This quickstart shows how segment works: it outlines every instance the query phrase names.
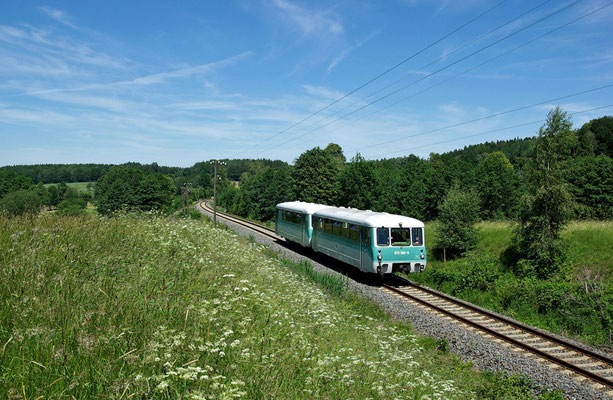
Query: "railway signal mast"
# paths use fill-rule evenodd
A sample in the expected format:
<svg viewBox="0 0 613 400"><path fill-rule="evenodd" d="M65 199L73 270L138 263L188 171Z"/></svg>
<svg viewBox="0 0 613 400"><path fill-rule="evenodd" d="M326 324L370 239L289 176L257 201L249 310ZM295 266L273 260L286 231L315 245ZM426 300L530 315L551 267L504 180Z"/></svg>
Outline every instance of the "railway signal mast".
<svg viewBox="0 0 613 400"><path fill-rule="evenodd" d="M213 178L214 190L213 198L214 196L213 204L214 202L213 207L214 212L213 215L214 226L216 229L216 206L217 202L216 193L217 171L217 165L226 165L226 163L221 161L216 160L212 160L211 159L210 164L214 165L214 174Z"/></svg>

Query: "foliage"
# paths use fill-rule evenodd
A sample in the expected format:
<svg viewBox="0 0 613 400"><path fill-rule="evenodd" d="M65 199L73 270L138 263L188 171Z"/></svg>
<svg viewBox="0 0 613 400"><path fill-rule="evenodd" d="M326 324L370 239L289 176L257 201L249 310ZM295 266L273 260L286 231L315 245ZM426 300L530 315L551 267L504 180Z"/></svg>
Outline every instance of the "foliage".
<svg viewBox="0 0 613 400"><path fill-rule="evenodd" d="M477 398L484 399L497 399L520 400L522 399L529 400L536 399L534 394L536 387L535 383L525 376L517 375L508 375L502 372L486 373L492 383L483 387L477 394ZM563 400L565 396L559 391L546 391L538 395L538 400Z"/></svg>
<svg viewBox="0 0 613 400"><path fill-rule="evenodd" d="M445 249L452 255L458 255L474 248L477 242L477 235L475 224L478 220L478 216L479 210L478 206L479 202L478 196L473 192L463 191L456 187L450 190L444 200L440 207L439 224L439 239L436 248Z"/></svg>
<svg viewBox="0 0 613 400"><path fill-rule="evenodd" d="M521 259L524 260L522 273L527 273L533 270L541 278L547 277L559 270L564 255L560 238L560 232L570 219L571 213L571 198L562 179L562 173L560 169L560 162L570 153L573 141L572 124L567 113L557 107L548 114L546 124L539 130L539 134L536 140L535 153L532 172L529 178L530 185L529 194L525 195L520 208L519 217L519 224L515 242L521 250Z"/></svg>
<svg viewBox="0 0 613 400"><path fill-rule="evenodd" d="M84 214L87 203L86 201L80 198L76 197L72 197L64 200L60 202L57 206L57 210L58 214L63 215L77 215Z"/></svg>
<svg viewBox="0 0 613 400"><path fill-rule="evenodd" d="M525 323L564 335L578 337L587 342L613 347L613 279L611 258L613 253L613 222L577 222L568 226L562 235L572 252L572 268L543 280L534 276L518 276L510 271L500 260L500 249L497 242L502 242L503 247L512 242L511 234L514 227L498 222L480 223L479 242L475 249L464 257L443 263L432 257L428 261L428 266L424 273L408 275L410 279L495 311L511 316ZM426 243L429 247L439 234L438 223L426 225Z"/></svg>
<svg viewBox="0 0 613 400"><path fill-rule="evenodd" d="M609 157L613 157L613 117L609 116L606 116L601 118L592 120L582 126L577 133L579 145L578 152L581 155L592 156L605 155Z"/></svg>
<svg viewBox="0 0 613 400"><path fill-rule="evenodd" d="M372 209L375 203L378 187L374 171L374 162L367 161L358 153L344 169L340 172L339 179L339 192L338 201L345 206L361 209Z"/></svg>
<svg viewBox="0 0 613 400"><path fill-rule="evenodd" d="M476 186L480 195L481 203L481 211L484 218L489 219L499 219L512 216L517 194L518 179L511 164L505 155L500 150L487 155L485 159L479 163L476 169Z"/></svg>
<svg viewBox="0 0 613 400"><path fill-rule="evenodd" d="M0 199L4 197L6 194L17 191L23 189L29 189L32 184L32 180L22 175L10 170L0 170Z"/></svg>
<svg viewBox="0 0 613 400"><path fill-rule="evenodd" d="M39 212L41 207L41 201L39 197L35 192L23 189L6 194L0 201L0 210L3 211L12 216L16 216L26 214L35 214Z"/></svg>
<svg viewBox="0 0 613 400"><path fill-rule="evenodd" d="M162 209L171 205L175 189L172 179L159 173L146 173L136 168L116 167L98 180L94 196L100 214L109 214L124 208L131 209L147 210Z"/></svg>
<svg viewBox="0 0 613 400"><path fill-rule="evenodd" d="M339 155L333 152L331 153L316 147L300 155L296 161L292 173L292 191L295 200L317 203L332 205L336 204L338 188L337 183L339 168Z"/></svg>
<svg viewBox="0 0 613 400"><path fill-rule="evenodd" d="M569 190L576 202L576 207L575 214L579 217L585 219L589 218L598 219L613 219L613 159L603 154L596 157L582 157L574 159L568 162L566 170L566 180L569 184Z"/></svg>

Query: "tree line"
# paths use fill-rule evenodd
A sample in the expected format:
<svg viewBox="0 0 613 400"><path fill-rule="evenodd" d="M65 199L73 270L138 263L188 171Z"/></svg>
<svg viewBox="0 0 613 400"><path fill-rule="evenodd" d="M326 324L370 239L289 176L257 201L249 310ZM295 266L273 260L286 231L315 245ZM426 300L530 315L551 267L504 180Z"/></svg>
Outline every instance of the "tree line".
<svg viewBox="0 0 613 400"><path fill-rule="evenodd" d="M486 220L511 219L517 218L522 207L521 200L535 183L530 181L536 175L538 137L519 139L468 146L463 149L443 154L431 153L428 159L413 156L370 161L357 154L347 162L340 146L333 143L323 149L316 147L301 154L292 166L281 164L264 168L245 171L240 177L238 185L223 175L219 196L219 203L236 214L262 220L272 219L274 205L281 201L297 200L401 214L428 221L438 219L441 205L450 189L458 187L465 191L474 191L478 200L478 218ZM608 116L590 121L577 130L565 124L556 153L556 166L560 171L560 179L572 197L572 212L574 217L588 219L613 219L613 117Z"/></svg>

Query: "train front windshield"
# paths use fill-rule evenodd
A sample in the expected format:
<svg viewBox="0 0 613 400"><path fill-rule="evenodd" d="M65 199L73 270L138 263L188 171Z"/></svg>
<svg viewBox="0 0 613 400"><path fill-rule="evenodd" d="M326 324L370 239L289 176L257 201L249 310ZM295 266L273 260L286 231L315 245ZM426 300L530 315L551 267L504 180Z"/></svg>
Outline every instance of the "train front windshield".
<svg viewBox="0 0 613 400"><path fill-rule="evenodd" d="M390 228L377 228L377 246L389 246L391 241L391 246L423 246L423 228L391 228L391 237L390 234Z"/></svg>

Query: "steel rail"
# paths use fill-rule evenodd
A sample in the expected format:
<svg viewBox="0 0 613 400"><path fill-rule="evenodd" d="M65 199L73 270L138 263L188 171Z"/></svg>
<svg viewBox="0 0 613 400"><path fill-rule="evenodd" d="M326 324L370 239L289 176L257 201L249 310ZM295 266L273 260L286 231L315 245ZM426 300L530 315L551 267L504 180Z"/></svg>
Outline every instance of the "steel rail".
<svg viewBox="0 0 613 400"><path fill-rule="evenodd" d="M428 293L428 294L442 298L448 301L471 310L501 321L518 329L520 329L532 334L543 337L550 341L554 342L561 345L613 366L613 358L600 354L583 347L559 338L548 333L530 326L511 319L505 316L496 314L488 310L467 302L418 284L404 278L394 277L404 284L408 285Z"/></svg>
<svg viewBox="0 0 613 400"><path fill-rule="evenodd" d="M217 214L221 216L225 219L267 236L275 240L281 240L282 238L276 235L274 230L264 226L254 223L245 220L222 212L218 211L217 210ZM208 212L213 212L213 210L206 201L199 202L199 207Z"/></svg>
<svg viewBox="0 0 613 400"><path fill-rule="evenodd" d="M408 298L473 327L530 352L588 378L609 388L613 388L613 381L609 379L546 352L495 330L449 310L401 290L384 282L382 286L389 290L402 296ZM587 356L597 355L597 359L613 366L613 360L588 350L543 333L533 328L525 329L526 327L522 324L518 324L508 319L483 310L474 306L467 307L464 302L456 301L456 299L448 299L452 303L461 306L500 322L508 323L517 329L529 332L546 340L549 340ZM446 296L413 284L411 286L431 295L448 300Z"/></svg>
<svg viewBox="0 0 613 400"><path fill-rule="evenodd" d="M597 374L533 346L525 343L465 317L406 292L384 282L382 286L388 290L415 301L472 327L539 356L611 389L613 388L613 380ZM613 359L559 338L530 326L520 323L509 318L495 314L490 311L461 300L420 285L399 277L393 276L401 283L458 306L511 326L514 328L533 335L544 340L563 346L568 349L597 360L613 368ZM282 239L275 234L273 229L218 211L217 213L230 221L277 240ZM213 212L207 201L201 201L198 206L209 212Z"/></svg>

